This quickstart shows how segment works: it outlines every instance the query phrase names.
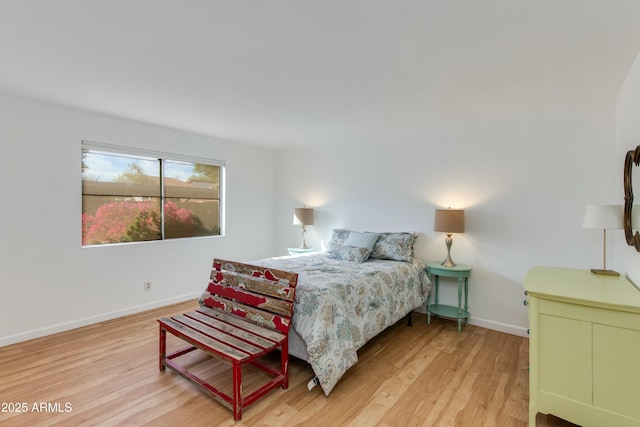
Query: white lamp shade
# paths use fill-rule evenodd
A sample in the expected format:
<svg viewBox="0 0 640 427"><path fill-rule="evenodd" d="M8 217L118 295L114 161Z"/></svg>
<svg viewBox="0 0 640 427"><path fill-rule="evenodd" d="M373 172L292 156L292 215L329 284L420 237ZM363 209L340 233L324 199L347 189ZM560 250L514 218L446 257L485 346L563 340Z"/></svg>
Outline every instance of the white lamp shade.
<svg viewBox="0 0 640 427"><path fill-rule="evenodd" d="M295 225L301 225L305 226L314 224L314 212L313 208L294 208L293 223Z"/></svg>
<svg viewBox="0 0 640 427"><path fill-rule="evenodd" d="M583 227L590 228L607 229L611 230L623 228L623 205L588 205L585 210L583 222Z"/></svg>

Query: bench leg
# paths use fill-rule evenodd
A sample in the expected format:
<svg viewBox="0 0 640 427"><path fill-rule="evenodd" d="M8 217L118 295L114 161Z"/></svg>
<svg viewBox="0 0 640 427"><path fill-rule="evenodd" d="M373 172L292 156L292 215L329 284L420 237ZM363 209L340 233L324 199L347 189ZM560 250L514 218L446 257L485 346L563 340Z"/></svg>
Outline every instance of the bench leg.
<svg viewBox="0 0 640 427"><path fill-rule="evenodd" d="M289 360L288 349L288 339L285 339L281 346L281 372L284 378L281 388L286 390L288 387L288 382L289 378L288 373L288 364Z"/></svg>
<svg viewBox="0 0 640 427"><path fill-rule="evenodd" d="M242 416L242 404L243 406L242 397L242 365L234 362L232 376L233 374L233 406L234 420L237 421L241 420Z"/></svg>
<svg viewBox="0 0 640 427"><path fill-rule="evenodd" d="M159 340L159 370L164 372L165 368L165 367L163 362L166 356L166 330L162 327L164 326L160 325Z"/></svg>

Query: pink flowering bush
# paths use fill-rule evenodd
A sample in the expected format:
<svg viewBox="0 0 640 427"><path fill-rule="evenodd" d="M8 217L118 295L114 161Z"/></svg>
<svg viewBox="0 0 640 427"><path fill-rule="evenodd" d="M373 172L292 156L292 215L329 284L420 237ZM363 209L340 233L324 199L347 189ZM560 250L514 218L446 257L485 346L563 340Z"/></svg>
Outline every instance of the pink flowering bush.
<svg viewBox="0 0 640 427"><path fill-rule="evenodd" d="M130 242L139 241L157 240L161 238L160 228L161 224L158 203L154 201L125 201L107 203L101 206L93 216L88 214L82 214L83 245ZM169 238L194 236L206 234L207 230L203 226L201 220L191 211L185 208L179 208L174 202L166 202L165 207L165 237Z"/></svg>
<svg viewBox="0 0 640 427"><path fill-rule="evenodd" d="M165 205L165 238L187 237L203 235L209 233L203 225L199 217L190 210L185 208L179 208L174 202L167 202Z"/></svg>

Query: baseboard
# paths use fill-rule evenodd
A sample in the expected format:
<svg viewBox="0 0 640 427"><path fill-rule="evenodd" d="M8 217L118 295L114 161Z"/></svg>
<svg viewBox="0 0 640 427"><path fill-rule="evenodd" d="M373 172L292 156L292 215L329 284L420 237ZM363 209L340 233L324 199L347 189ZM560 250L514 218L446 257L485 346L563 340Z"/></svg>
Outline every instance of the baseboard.
<svg viewBox="0 0 640 427"><path fill-rule="evenodd" d="M153 302L146 304L130 307L123 309L62 323L6 336L0 338L0 348L5 346L53 334L70 330L89 325L149 310L198 298L202 292L196 292Z"/></svg>
<svg viewBox="0 0 640 427"><path fill-rule="evenodd" d="M198 298L202 292L196 292L141 305L88 317L19 333L6 336L0 338L0 347L2 347L21 342L93 324L144 311L190 300ZM503 332L528 338L527 328L490 320L472 317L469 320L469 324ZM423 306L415 310L426 315L426 310Z"/></svg>
<svg viewBox="0 0 640 427"><path fill-rule="evenodd" d="M469 324L514 335L521 336L527 338L529 337L528 328L504 323L486 319L474 317L472 316L468 321ZM420 307L414 311L426 314L426 307Z"/></svg>
<svg viewBox="0 0 640 427"><path fill-rule="evenodd" d="M469 320L469 324L486 328L510 334L524 337L529 339L528 328L485 319L471 317Z"/></svg>

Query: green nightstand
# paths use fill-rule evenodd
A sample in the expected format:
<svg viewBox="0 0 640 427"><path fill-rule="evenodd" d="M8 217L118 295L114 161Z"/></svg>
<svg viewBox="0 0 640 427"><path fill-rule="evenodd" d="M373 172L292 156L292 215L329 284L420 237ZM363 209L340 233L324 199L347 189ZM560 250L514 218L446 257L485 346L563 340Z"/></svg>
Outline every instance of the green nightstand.
<svg viewBox="0 0 640 427"><path fill-rule="evenodd" d="M434 278L435 298L435 304L431 305L431 295L427 301L427 323L430 324L431 314L457 319L458 321L458 332L461 331L462 318L467 326L467 321L470 316L468 309L468 279L472 268L464 265L457 265L454 267L446 267L438 263L427 263L427 271L429 276ZM458 282L458 307L439 304L439 277L446 277L457 278ZM462 309L462 300L463 283L464 285L464 309Z"/></svg>

